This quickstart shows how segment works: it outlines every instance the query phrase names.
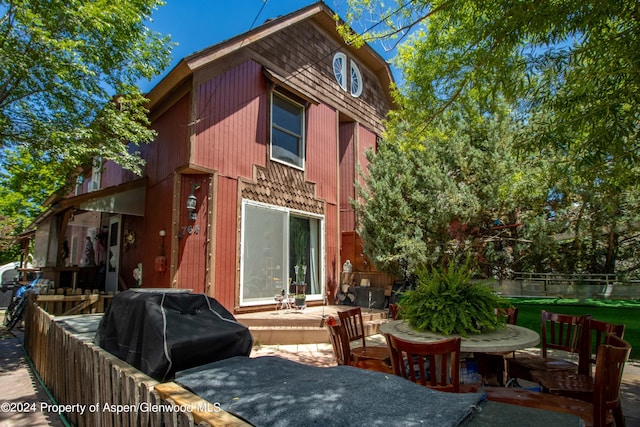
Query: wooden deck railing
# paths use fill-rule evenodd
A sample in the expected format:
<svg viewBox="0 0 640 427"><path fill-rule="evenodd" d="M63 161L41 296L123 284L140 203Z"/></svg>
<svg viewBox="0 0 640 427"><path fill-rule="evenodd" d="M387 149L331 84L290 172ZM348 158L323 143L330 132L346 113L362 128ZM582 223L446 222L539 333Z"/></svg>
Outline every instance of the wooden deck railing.
<svg viewBox="0 0 640 427"><path fill-rule="evenodd" d="M75 426L189 426L248 425L223 410L217 405L204 400L174 383L159 383L93 343L82 340L62 327L55 317L45 311L39 306L41 295L36 302L33 298L28 301L25 316L25 347L35 368L59 405L76 405L64 416Z"/></svg>

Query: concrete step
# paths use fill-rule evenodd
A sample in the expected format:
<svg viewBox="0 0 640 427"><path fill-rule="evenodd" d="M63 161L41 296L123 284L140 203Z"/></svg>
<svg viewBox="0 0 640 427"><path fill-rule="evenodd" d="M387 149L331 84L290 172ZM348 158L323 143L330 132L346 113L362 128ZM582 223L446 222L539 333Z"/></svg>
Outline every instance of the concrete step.
<svg viewBox="0 0 640 427"><path fill-rule="evenodd" d="M254 345L280 345L303 344L329 343L329 337L327 329L323 326L321 327L291 326L249 326L249 329L254 339ZM385 322L380 321L364 322L365 332L367 336L378 334L380 325Z"/></svg>
<svg viewBox="0 0 640 427"><path fill-rule="evenodd" d="M248 327L254 339L254 343L262 345L279 345L302 344L329 343L329 334L323 322L330 316L337 318L337 312L351 308L347 306L327 306L324 311L321 307L311 307L304 310L282 310L266 312L241 314L236 316L237 320ZM363 309L362 313L366 336L378 334L380 325L388 320L387 310L367 310Z"/></svg>

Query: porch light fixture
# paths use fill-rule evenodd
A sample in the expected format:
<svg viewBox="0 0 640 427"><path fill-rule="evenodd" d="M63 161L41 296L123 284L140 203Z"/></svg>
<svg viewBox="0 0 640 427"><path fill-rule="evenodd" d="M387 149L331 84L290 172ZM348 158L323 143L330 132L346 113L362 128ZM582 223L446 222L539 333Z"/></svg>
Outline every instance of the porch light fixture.
<svg viewBox="0 0 640 427"><path fill-rule="evenodd" d="M196 213L197 203L197 199L195 195L194 194L195 190L199 188L198 184L193 183L192 190L190 194L187 198L186 207L189 214L189 220L192 221L196 221L197 217L197 211Z"/></svg>

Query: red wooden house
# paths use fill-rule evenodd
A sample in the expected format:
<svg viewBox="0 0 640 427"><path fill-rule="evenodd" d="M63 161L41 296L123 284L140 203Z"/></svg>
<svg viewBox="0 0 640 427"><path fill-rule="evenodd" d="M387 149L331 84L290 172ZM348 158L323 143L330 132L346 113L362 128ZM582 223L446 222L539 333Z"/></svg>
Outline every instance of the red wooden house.
<svg viewBox="0 0 640 427"><path fill-rule="evenodd" d="M256 309L262 306L273 307L275 293L288 292L290 283L306 282L307 301L322 301L323 295L335 293L344 259L340 259L343 235L354 245L355 217L349 202L355 195L354 182L358 165L365 167L365 150L374 149L392 102L388 88L392 78L388 64L368 46L357 49L347 46L337 33L332 11L321 2L267 22L251 31L186 57L148 94L150 117L158 138L140 150L146 164L141 178L98 158L73 196L59 200L40 221L36 233L36 262L62 285L71 279L78 286L105 278L107 290L137 286L186 288L213 296L230 310ZM93 261L90 247L85 249L85 242L93 242Z"/></svg>

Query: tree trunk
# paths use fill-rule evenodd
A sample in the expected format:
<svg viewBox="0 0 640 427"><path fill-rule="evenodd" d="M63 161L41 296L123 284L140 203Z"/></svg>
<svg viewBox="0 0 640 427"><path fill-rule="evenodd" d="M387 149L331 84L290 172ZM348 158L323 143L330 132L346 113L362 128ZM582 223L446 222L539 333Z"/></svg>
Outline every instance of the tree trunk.
<svg viewBox="0 0 640 427"><path fill-rule="evenodd" d="M606 259L604 269L604 274L615 274L615 268L617 251L619 243L619 236L614 229L616 229L615 224L611 228L608 234L607 251Z"/></svg>

